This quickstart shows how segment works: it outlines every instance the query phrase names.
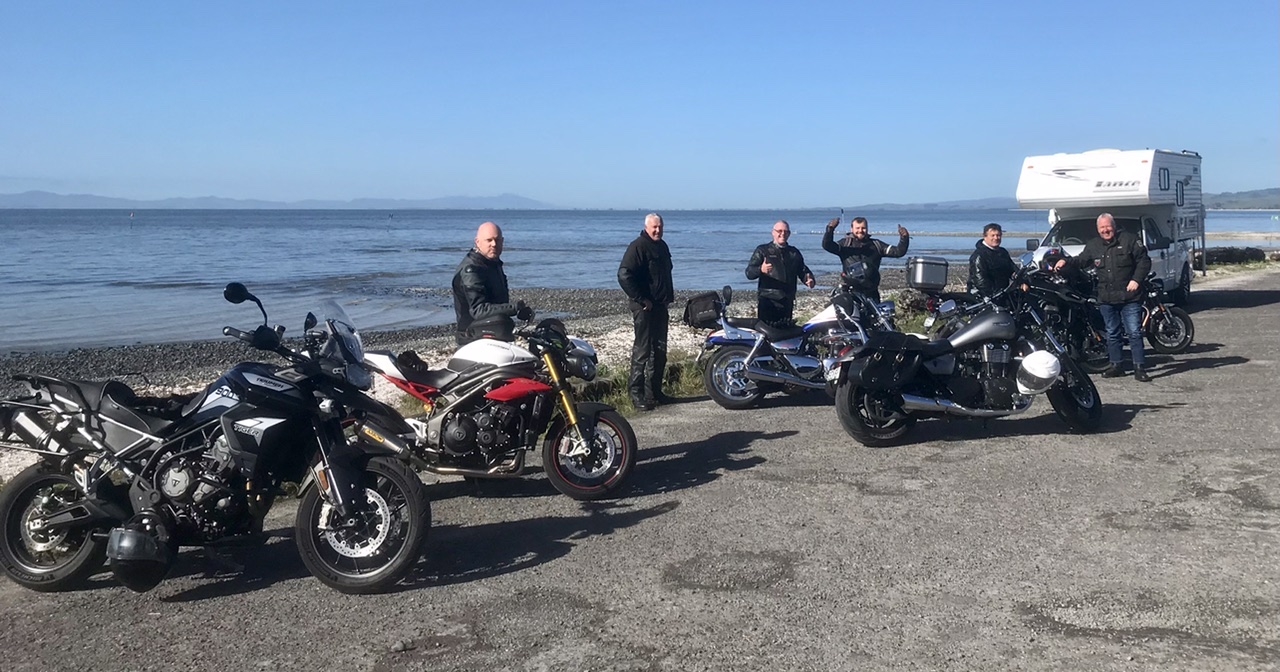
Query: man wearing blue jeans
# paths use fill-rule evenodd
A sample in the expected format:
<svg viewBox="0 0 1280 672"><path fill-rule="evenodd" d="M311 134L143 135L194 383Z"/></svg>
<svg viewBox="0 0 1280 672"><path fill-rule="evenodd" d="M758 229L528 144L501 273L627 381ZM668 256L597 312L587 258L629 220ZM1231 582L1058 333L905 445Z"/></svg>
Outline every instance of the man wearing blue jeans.
<svg viewBox="0 0 1280 672"><path fill-rule="evenodd" d="M1123 337L1127 334L1134 367L1134 379L1140 382L1149 382L1150 378L1145 369L1145 356L1141 324L1142 310L1141 282L1150 271L1151 261L1144 246L1134 234L1116 228L1113 216L1107 212L1098 216L1096 224L1099 237L1088 242L1079 256L1058 261L1053 268L1060 270L1069 263L1081 269L1092 267L1097 271L1097 297L1107 333L1107 344L1110 366L1102 375L1109 378L1122 376Z"/></svg>

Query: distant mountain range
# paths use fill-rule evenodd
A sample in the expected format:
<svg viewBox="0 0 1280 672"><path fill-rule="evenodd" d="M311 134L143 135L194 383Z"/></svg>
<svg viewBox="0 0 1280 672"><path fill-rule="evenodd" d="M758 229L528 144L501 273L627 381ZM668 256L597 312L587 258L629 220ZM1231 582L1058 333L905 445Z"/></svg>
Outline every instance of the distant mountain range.
<svg viewBox="0 0 1280 672"><path fill-rule="evenodd" d="M454 196L429 199L378 199L366 198L343 201L335 200L308 200L288 202L214 197L184 198L172 198L157 200L138 200L83 194L58 194L41 191L29 191L18 194L0 194L0 208L19 209L275 209L371 210L386 209L398 210L421 209L553 209L555 206L514 194L504 194L488 197Z"/></svg>
<svg viewBox="0 0 1280 672"><path fill-rule="evenodd" d="M308 200L288 202L213 197L137 200L82 194L58 194L41 191L29 191L17 194L0 194L0 209L222 209L377 210L446 209L469 210L535 210L556 209L556 206L514 194L503 194L489 197L455 196L426 199L398 199ZM1014 198L991 198L903 204L899 203L877 203L853 206L857 210L957 210L1014 209L1019 207ZM1280 209L1280 188L1203 195L1205 204L1208 209Z"/></svg>

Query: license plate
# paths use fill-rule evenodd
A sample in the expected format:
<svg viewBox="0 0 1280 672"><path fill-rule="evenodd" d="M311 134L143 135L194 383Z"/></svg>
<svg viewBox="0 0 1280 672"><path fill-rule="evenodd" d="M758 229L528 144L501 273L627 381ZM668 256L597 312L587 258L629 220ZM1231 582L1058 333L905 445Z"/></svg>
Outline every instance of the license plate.
<svg viewBox="0 0 1280 672"><path fill-rule="evenodd" d="M833 382L837 381L839 377L840 371L840 367L833 367L826 372L825 376L827 381Z"/></svg>
<svg viewBox="0 0 1280 672"><path fill-rule="evenodd" d="M936 320L936 316L930 315L924 321L923 326L926 328L932 327Z"/></svg>

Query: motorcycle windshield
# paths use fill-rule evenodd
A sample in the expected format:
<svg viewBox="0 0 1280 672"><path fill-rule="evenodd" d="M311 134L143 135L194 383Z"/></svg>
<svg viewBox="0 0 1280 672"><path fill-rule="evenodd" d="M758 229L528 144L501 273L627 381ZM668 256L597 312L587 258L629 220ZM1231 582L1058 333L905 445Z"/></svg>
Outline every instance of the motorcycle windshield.
<svg viewBox="0 0 1280 672"><path fill-rule="evenodd" d="M330 335L322 354L327 357L339 358L350 364L363 364L364 360L363 342L353 321L336 301L328 299L320 303L319 310L315 312L320 324L325 325Z"/></svg>

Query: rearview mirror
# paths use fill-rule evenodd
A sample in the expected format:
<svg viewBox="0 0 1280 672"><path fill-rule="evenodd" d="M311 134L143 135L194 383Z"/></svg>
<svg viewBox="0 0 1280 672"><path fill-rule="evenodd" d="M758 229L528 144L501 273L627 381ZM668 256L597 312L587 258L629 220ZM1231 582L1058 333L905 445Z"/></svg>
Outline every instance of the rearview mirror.
<svg viewBox="0 0 1280 672"><path fill-rule="evenodd" d="M247 300L251 300L253 296L242 283L237 282L233 282L226 285L224 292L224 299L229 302L235 304L240 304Z"/></svg>
<svg viewBox="0 0 1280 672"><path fill-rule="evenodd" d="M1035 251L1039 246L1039 241L1035 239L1027 239L1026 244L1026 249L1029 251Z"/></svg>
<svg viewBox="0 0 1280 672"><path fill-rule="evenodd" d="M319 323L316 317L312 312L308 312L304 320L304 325L303 332L309 331Z"/></svg>
<svg viewBox="0 0 1280 672"><path fill-rule="evenodd" d="M723 302L726 306L730 304L732 295L732 289L730 285L725 285L722 291L722 298Z"/></svg>

